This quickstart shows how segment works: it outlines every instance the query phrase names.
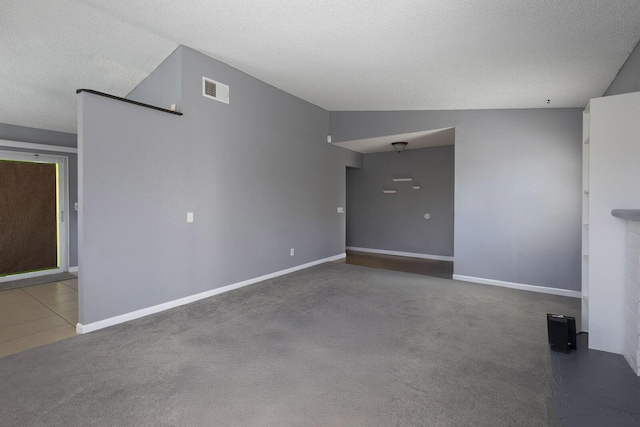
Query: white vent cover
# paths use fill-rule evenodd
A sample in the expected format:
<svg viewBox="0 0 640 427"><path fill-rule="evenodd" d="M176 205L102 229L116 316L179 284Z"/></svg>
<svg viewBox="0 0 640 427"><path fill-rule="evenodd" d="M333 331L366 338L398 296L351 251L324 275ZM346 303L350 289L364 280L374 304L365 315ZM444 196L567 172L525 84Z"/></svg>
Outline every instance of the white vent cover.
<svg viewBox="0 0 640 427"><path fill-rule="evenodd" d="M212 99L228 104L229 104L229 86L203 76L203 81L202 85L203 91L203 96Z"/></svg>

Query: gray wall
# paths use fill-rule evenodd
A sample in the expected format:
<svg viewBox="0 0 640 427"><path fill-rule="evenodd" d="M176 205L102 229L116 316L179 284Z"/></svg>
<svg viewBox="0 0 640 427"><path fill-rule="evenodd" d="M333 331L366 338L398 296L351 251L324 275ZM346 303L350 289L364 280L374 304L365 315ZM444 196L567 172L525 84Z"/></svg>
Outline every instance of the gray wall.
<svg viewBox="0 0 640 427"><path fill-rule="evenodd" d="M69 220L69 266L78 266L78 215L74 208L74 204L78 199L78 178L77 155L72 153L65 153L43 150L20 149L7 147L3 147L0 141L0 150L24 152L34 152L48 154L62 155L68 157L69 204L68 216ZM77 138L75 134L66 133L19 126L0 123L0 139L23 142L51 145L67 147L77 147Z"/></svg>
<svg viewBox="0 0 640 427"><path fill-rule="evenodd" d="M430 148L407 150L401 153L389 152L369 154L364 155L364 167L360 169L347 168L347 246L445 256L453 256L454 230L454 145ZM393 182L391 178L412 177L413 182ZM397 189L397 194L383 194L382 189ZM412 185L421 185L420 190L413 190ZM427 220L423 216L428 212L432 217Z"/></svg>
<svg viewBox="0 0 640 427"><path fill-rule="evenodd" d="M6 124L0 123L0 139L25 142L60 146L67 147L77 147L77 137L75 134L20 126Z"/></svg>
<svg viewBox="0 0 640 427"><path fill-rule="evenodd" d="M152 73L126 96L126 98L167 109L170 109L172 104L176 104L176 110L181 112L182 80L182 48L178 47Z"/></svg>
<svg viewBox="0 0 640 427"><path fill-rule="evenodd" d="M182 47L181 117L85 93L79 95L79 136L81 185L80 323L86 324L343 253L345 238L345 215L336 213L336 207L345 205L345 166L359 164L362 157L326 143L329 113L193 50ZM229 105L201 97L202 75L230 85L231 100ZM194 224L186 223L186 211L194 212ZM153 99L145 99L140 90L138 100L151 103ZM295 256L289 256L289 248L295 248Z"/></svg>
<svg viewBox="0 0 640 427"><path fill-rule="evenodd" d="M627 60L605 93L604 96L614 95L640 91L640 42L632 52Z"/></svg>
<svg viewBox="0 0 640 427"><path fill-rule="evenodd" d="M456 130L455 167L454 273L460 275L571 290L580 290L581 155L582 109L540 109L535 110L413 111L383 112L332 112L329 121L334 142L455 126Z"/></svg>

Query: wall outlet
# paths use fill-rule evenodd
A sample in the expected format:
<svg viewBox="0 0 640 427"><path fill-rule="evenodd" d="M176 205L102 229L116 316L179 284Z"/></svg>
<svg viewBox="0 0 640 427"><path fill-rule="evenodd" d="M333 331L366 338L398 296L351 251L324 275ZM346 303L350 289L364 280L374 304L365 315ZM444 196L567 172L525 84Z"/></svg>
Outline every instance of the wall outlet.
<svg viewBox="0 0 640 427"><path fill-rule="evenodd" d="M194 216L193 212L187 212L187 223L193 223L194 221Z"/></svg>
<svg viewBox="0 0 640 427"><path fill-rule="evenodd" d="M171 104L170 109L171 111L175 111L176 109L176 104Z"/></svg>
<svg viewBox="0 0 640 427"><path fill-rule="evenodd" d="M290 251L290 256L294 256L294 248L291 248Z"/></svg>
<svg viewBox="0 0 640 427"><path fill-rule="evenodd" d="M337 207L337 213L344 213L344 207Z"/></svg>

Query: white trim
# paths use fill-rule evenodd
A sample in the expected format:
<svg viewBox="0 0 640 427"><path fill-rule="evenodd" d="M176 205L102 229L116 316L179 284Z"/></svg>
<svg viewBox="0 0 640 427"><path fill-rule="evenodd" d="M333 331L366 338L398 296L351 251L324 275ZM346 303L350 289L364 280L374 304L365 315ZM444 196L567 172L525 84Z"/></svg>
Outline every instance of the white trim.
<svg viewBox="0 0 640 427"><path fill-rule="evenodd" d="M70 266L68 270L68 272L73 273L77 273L78 271L78 266Z"/></svg>
<svg viewBox="0 0 640 427"><path fill-rule="evenodd" d="M580 291L576 291L554 288L532 285L509 282L491 279L487 279L467 276L454 274L453 276L453 280L463 281L508 288L528 291L576 298L581 298L582 294Z"/></svg>
<svg viewBox="0 0 640 427"><path fill-rule="evenodd" d="M190 303L226 292L250 285L317 265L327 262L338 260L346 257L345 252L334 256L318 260L290 268L233 284L214 289L178 299L113 317L87 324L77 323L76 328L77 333L82 334L94 331L136 319Z"/></svg>
<svg viewBox="0 0 640 427"><path fill-rule="evenodd" d="M454 261L454 257L416 253L405 252L376 249L357 247L347 246L346 250L369 253L381 254L388 255L400 256L425 259L439 260L446 261Z"/></svg>
<svg viewBox="0 0 640 427"><path fill-rule="evenodd" d="M46 144L32 143L0 139L0 146L5 147L26 149L35 150L56 152L65 153L76 153L77 155L78 149L75 147L70 147L50 145Z"/></svg>
<svg viewBox="0 0 640 427"><path fill-rule="evenodd" d="M0 283L16 280L28 279L38 277L55 274L62 273L64 269L60 268L53 268L51 269L41 270L25 273L21 273L6 275L0 277Z"/></svg>

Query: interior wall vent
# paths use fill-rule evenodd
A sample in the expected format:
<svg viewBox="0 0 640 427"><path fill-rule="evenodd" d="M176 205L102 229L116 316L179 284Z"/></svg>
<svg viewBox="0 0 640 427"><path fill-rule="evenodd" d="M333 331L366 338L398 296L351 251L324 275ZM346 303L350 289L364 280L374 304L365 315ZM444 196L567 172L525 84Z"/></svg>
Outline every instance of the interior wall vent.
<svg viewBox="0 0 640 427"><path fill-rule="evenodd" d="M202 85L203 89L203 96L212 99L228 104L229 104L229 86L203 76L203 81Z"/></svg>

